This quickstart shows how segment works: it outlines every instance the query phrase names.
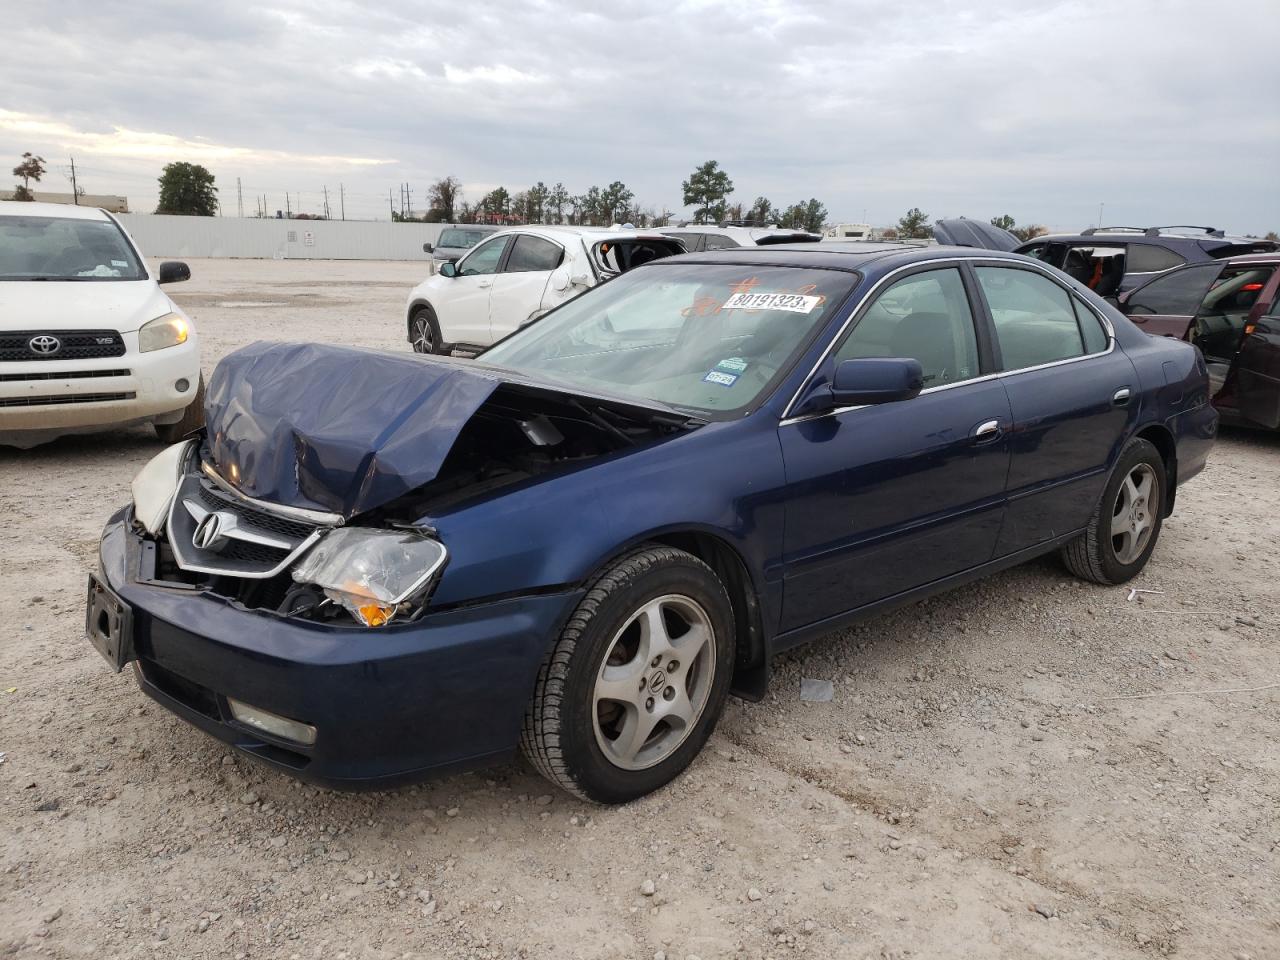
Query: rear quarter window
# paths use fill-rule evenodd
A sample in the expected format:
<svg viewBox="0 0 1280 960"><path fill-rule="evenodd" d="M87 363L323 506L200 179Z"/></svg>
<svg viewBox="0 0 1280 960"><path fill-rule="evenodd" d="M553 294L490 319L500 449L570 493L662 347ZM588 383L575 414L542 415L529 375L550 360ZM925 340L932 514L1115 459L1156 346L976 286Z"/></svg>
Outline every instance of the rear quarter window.
<svg viewBox="0 0 1280 960"><path fill-rule="evenodd" d="M1170 249L1156 245L1133 243L1128 245L1127 262L1127 272L1134 273L1160 272L1184 264L1186 259Z"/></svg>

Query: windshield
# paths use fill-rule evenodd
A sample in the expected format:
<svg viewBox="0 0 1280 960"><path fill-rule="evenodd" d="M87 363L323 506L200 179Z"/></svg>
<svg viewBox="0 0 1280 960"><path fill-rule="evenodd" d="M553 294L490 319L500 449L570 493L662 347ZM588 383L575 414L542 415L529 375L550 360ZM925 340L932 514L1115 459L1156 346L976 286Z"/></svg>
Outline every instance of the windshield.
<svg viewBox="0 0 1280 960"><path fill-rule="evenodd" d="M144 280L146 275L130 244L115 223L109 220L20 216L0 216L0 280L36 280L83 281Z"/></svg>
<svg viewBox="0 0 1280 960"><path fill-rule="evenodd" d="M442 247L467 249L475 245L481 240L488 236L489 232L476 230L454 229L442 230L437 246Z"/></svg>
<svg viewBox="0 0 1280 960"><path fill-rule="evenodd" d="M642 398L677 407L725 413L749 408L769 387L858 282L858 275L840 271L763 266L669 263L640 268L585 293L482 353L480 361L593 391Z"/></svg>

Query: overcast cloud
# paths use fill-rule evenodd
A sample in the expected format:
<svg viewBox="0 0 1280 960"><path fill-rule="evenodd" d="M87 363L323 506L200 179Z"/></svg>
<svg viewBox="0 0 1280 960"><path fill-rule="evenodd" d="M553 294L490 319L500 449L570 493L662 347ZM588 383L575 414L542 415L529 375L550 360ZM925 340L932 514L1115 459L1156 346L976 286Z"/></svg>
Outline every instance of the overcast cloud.
<svg viewBox="0 0 1280 960"><path fill-rule="evenodd" d="M282 209L287 189L308 212L319 209L322 186L345 184L347 217L387 217L387 189L410 181L418 205L431 179L454 173L472 201L499 183L516 192L535 181L563 181L572 193L619 178L648 206L681 210L680 183L699 162L715 158L732 175L739 200L765 195L778 205L817 196L836 220L888 224L916 204L933 216L1012 214L1017 220L1075 229L1096 221L1101 201L1108 224L1203 223L1254 234L1280 228L1280 83L1280 4L1276 0L1014 3L811 0L655 3L537 0L506 4L453 0L203 2L64 2L10 9L0 40L0 160L5 170L28 148L51 162L43 189L69 189L61 171L72 154L89 193L125 193L136 211L154 209L157 175L168 160L201 161L217 174L224 214L236 213L236 177L241 177L248 214L258 194Z"/></svg>

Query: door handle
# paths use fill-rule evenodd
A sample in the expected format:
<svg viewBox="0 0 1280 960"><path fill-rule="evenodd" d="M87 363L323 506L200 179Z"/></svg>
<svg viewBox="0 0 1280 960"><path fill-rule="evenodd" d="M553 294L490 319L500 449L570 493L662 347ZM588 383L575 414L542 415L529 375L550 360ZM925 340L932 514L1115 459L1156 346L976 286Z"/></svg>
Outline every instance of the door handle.
<svg viewBox="0 0 1280 960"><path fill-rule="evenodd" d="M1112 403L1115 406L1123 406L1127 404L1131 396L1131 390L1127 387L1122 387L1113 394Z"/></svg>
<svg viewBox="0 0 1280 960"><path fill-rule="evenodd" d="M476 287L481 288L489 288L492 284L491 280L479 281Z"/></svg>
<svg viewBox="0 0 1280 960"><path fill-rule="evenodd" d="M977 442L981 443L988 442L997 438L1002 432L999 419L992 419L983 422L974 427L971 433L971 437Z"/></svg>

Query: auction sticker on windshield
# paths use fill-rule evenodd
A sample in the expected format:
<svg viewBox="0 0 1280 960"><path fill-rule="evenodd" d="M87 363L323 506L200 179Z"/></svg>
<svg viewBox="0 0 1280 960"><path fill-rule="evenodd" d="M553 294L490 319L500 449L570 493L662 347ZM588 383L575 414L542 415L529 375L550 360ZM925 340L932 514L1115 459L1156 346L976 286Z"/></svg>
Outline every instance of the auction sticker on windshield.
<svg viewBox="0 0 1280 960"><path fill-rule="evenodd" d="M782 293L739 293L732 296L723 305L722 309L733 309L774 310L808 314L825 299L824 297Z"/></svg>

